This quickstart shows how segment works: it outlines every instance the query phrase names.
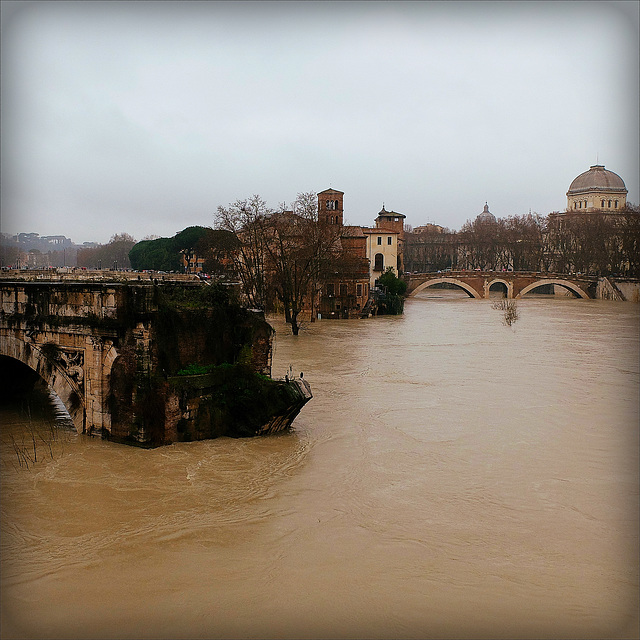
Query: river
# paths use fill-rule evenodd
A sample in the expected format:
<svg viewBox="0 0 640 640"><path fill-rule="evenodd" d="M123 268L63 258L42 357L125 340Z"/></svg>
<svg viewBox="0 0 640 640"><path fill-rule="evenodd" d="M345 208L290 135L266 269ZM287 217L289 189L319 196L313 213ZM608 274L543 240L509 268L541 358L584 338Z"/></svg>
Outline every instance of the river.
<svg viewBox="0 0 640 640"><path fill-rule="evenodd" d="M518 301L518 322L506 327L491 301L457 297L452 291L439 293L407 300L404 316L315 322L293 337L278 317L272 375L283 376L290 365L310 382L314 395L288 433L260 439L222 439L143 450L77 435L62 424L59 412L39 396L2 408L1 580L2 638L177 638L638 638L638 541L639 305L541 296ZM38 461L20 460L16 449L27 448L36 438Z"/></svg>

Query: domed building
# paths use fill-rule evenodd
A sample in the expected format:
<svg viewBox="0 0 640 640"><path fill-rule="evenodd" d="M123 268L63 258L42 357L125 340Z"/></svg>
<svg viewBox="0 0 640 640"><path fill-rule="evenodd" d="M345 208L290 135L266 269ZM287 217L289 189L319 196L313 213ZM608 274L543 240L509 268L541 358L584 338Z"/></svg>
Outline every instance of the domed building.
<svg viewBox="0 0 640 640"><path fill-rule="evenodd" d="M488 207L488 203L485 203L483 211L476 217L476 222L485 223L492 222L490 223L495 223L496 219L494 215L490 212Z"/></svg>
<svg viewBox="0 0 640 640"><path fill-rule="evenodd" d="M592 165L589 170L576 177L571 184L566 194L567 198L567 212L613 211L625 208L627 191L625 184L621 177L615 173L605 169L604 165Z"/></svg>

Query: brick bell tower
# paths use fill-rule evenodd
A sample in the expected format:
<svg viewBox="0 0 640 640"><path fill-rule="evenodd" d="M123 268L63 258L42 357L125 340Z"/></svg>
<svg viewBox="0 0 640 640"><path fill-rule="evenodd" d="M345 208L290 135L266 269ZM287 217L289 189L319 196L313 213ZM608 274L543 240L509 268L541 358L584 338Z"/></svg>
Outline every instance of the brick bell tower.
<svg viewBox="0 0 640 640"><path fill-rule="evenodd" d="M327 189L317 194L318 196L318 221L322 224L343 226L343 199L344 193L340 191L332 189Z"/></svg>

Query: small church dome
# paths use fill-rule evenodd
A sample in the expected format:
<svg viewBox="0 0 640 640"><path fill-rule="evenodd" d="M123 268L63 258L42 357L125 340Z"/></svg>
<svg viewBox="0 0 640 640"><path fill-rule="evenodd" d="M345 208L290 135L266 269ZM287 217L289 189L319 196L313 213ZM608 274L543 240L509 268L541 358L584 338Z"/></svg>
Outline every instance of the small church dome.
<svg viewBox="0 0 640 640"><path fill-rule="evenodd" d="M476 221L481 222L495 222L496 220L495 216L490 212L488 207L488 203L485 203L484 207L482 212L477 216Z"/></svg>

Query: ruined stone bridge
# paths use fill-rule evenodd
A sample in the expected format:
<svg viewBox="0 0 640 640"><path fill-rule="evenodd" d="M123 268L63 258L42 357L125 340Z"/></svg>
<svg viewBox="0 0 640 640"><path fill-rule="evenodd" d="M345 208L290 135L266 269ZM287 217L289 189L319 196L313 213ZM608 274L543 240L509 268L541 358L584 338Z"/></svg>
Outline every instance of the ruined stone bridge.
<svg viewBox="0 0 640 640"><path fill-rule="evenodd" d="M488 298L491 291L499 290L509 299L519 298L538 288L552 285L562 287L577 297L589 299L595 298L599 280L598 276L583 276L549 273L500 271L452 271L435 273L413 274L406 276L408 286L406 295L410 297L415 295L426 288L441 283L451 284L461 288L471 297L479 299Z"/></svg>
<svg viewBox="0 0 640 640"><path fill-rule="evenodd" d="M312 394L303 380L281 382L270 379L273 330L261 313L245 309L235 302L229 288L205 285L193 276L154 276L103 272L62 274L13 272L0 275L0 366L6 371L18 361L38 374L64 403L78 432L143 446L155 446L177 441L203 439L222 435L243 436L271 433L288 427Z"/></svg>

